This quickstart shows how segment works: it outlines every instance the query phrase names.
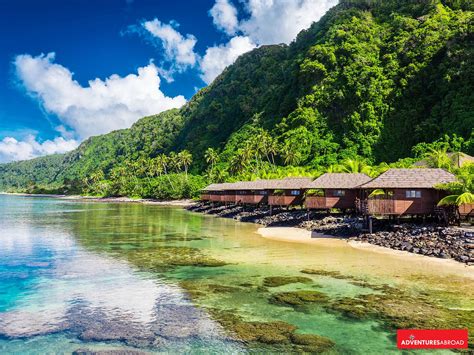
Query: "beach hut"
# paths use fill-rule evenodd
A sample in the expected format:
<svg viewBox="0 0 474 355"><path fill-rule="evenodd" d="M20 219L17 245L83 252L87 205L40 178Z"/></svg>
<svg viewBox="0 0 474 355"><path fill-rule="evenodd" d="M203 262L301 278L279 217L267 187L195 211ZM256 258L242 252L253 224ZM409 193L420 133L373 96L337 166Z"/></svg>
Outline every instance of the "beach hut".
<svg viewBox="0 0 474 355"><path fill-rule="evenodd" d="M219 195L220 195L219 201L225 204L230 204L235 203L236 194L235 189L235 187L236 183L223 183L221 184L220 185L220 191Z"/></svg>
<svg viewBox="0 0 474 355"><path fill-rule="evenodd" d="M253 205L268 204L268 190L266 189L267 181L269 180L258 180L252 181L238 182L234 184L233 188L235 192L235 203L240 204L248 204Z"/></svg>
<svg viewBox="0 0 474 355"><path fill-rule="evenodd" d="M313 179L302 177L303 178L287 177L289 178L270 180L266 180L265 184L265 188L268 192L268 204L271 206L280 206L303 205L304 197L304 193L308 188Z"/></svg>
<svg viewBox="0 0 474 355"><path fill-rule="evenodd" d="M200 197L201 201L210 201L217 202L219 199L220 185L222 184L213 183L201 190L201 194Z"/></svg>
<svg viewBox="0 0 474 355"><path fill-rule="evenodd" d="M361 194L360 185L367 183L372 179L368 176L361 173L326 173L321 176L309 184L309 189L307 192L305 199L305 207L309 209L328 210L334 208L343 210L350 209L356 209L356 199L361 199Z"/></svg>
<svg viewBox="0 0 474 355"><path fill-rule="evenodd" d="M366 197L363 208L363 212L370 215L428 215L433 213L437 204L441 198L445 196L445 192L435 189L435 185L452 182L456 180L454 175L442 169L422 168L417 169L389 169L378 177L360 186Z"/></svg>

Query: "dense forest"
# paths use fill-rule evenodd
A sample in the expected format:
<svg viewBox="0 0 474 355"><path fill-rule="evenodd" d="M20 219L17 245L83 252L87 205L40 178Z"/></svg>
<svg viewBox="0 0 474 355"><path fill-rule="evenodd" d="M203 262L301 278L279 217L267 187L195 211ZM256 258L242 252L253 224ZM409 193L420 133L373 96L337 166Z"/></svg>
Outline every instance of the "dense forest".
<svg viewBox="0 0 474 355"><path fill-rule="evenodd" d="M100 195L123 195L165 198L190 197L209 181L226 181L295 175L316 176L325 171L368 171L372 176L390 166L410 166L415 160L428 156L432 158L448 151L462 151L474 155L474 19L472 1L466 0L343 0L319 21L300 33L290 45L263 46L241 56L207 87L199 91L184 107L141 119L130 128L91 138L69 153L0 165L0 190L15 191L84 193Z"/></svg>

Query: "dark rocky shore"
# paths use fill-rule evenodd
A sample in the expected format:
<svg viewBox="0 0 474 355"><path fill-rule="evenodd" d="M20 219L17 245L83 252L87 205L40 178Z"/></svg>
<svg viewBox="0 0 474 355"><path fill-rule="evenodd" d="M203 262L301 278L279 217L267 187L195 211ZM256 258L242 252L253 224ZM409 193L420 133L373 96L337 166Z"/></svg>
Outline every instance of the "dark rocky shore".
<svg viewBox="0 0 474 355"><path fill-rule="evenodd" d="M373 220L374 233L370 234L364 229L363 217L347 215L329 215L325 212L312 212L308 215L306 210L296 209L290 210L274 208L271 214L268 207L247 207L235 205L223 206L214 206L209 203L198 203L186 208L191 211L215 215L222 217L235 219L239 221L256 223L265 226L276 226L299 227L319 233L368 243L380 246L438 258L450 258L470 265L474 264L474 231L468 231L457 228L440 226L433 224L411 223L395 224L386 220Z"/></svg>

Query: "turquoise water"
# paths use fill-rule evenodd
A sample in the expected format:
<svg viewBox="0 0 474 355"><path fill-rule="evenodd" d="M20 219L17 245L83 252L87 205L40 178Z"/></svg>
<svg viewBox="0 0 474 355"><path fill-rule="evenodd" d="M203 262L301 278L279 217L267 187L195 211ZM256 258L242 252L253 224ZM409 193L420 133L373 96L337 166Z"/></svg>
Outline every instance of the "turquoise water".
<svg viewBox="0 0 474 355"><path fill-rule="evenodd" d="M436 300L436 309L413 298L413 307L424 307L431 312L445 312L448 307L472 311L472 271L428 261L355 249L340 241L319 246L277 242L258 237L254 225L192 213L179 208L125 204L86 203L55 199L0 195L0 353L42 354L47 353L71 353L79 349L99 350L132 349L148 352L195 353L286 352L301 349L285 340L264 343L235 336L235 324L231 325L219 312L227 312L237 316L244 327L253 322L282 322L297 327L297 334L316 334L331 340L335 344L327 353L397 353L393 334L378 318L348 319L327 308L327 303L313 303L296 307L272 303L272 296L301 290L322 292L330 303L341 299L381 293L374 285L387 285ZM311 280L272 287L262 287L268 276L304 276ZM330 270L334 274L301 274L302 269ZM370 286L354 283L355 278L369 282ZM435 313L441 318L448 313Z"/></svg>

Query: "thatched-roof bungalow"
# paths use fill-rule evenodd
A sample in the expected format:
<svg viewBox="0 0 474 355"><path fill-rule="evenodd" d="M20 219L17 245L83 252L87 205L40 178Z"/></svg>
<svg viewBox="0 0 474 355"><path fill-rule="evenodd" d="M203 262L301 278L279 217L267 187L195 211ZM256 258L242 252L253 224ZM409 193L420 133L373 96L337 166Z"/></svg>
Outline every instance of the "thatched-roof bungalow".
<svg viewBox="0 0 474 355"><path fill-rule="evenodd" d="M359 186L370 181L370 177L361 173L326 173L309 184L310 194L307 194L305 200L305 207L308 209L315 209L326 210L336 208L344 210L347 209L356 209L356 199L361 197L361 191Z"/></svg>
<svg viewBox="0 0 474 355"><path fill-rule="evenodd" d="M266 180L265 185L268 192L268 204L271 206L280 206L303 205L304 199L304 193L308 188L313 179L309 178L301 178L287 177L289 178L270 180Z"/></svg>
<svg viewBox="0 0 474 355"><path fill-rule="evenodd" d="M366 183L361 186L367 198L364 205L363 212L370 215L428 215L433 213L437 203L446 194L434 188L436 185L455 181L454 175L442 169L421 169L390 169L371 181Z"/></svg>

